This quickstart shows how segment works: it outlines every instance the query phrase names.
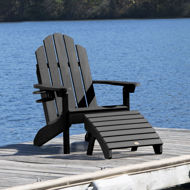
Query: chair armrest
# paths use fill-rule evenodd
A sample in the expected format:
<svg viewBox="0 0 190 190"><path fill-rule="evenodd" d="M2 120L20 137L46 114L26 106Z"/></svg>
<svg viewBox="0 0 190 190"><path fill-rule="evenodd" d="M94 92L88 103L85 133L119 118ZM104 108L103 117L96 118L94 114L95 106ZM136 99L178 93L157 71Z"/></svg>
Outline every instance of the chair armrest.
<svg viewBox="0 0 190 190"><path fill-rule="evenodd" d="M136 86L138 86L141 84L136 82L131 82L115 81L108 81L98 80L94 80L93 83L96 84L107 84L112 85L123 86L123 105L128 107L128 110L130 110L130 93L134 93Z"/></svg>
<svg viewBox="0 0 190 190"><path fill-rule="evenodd" d="M39 84L35 84L34 87L35 88L41 89L38 91L33 92L33 94L41 94L43 98L42 99L35 101L38 103L50 101L54 99L55 99L55 93L56 93L58 97L62 97L67 93L67 89L61 86L51 86Z"/></svg>
<svg viewBox="0 0 190 190"><path fill-rule="evenodd" d="M104 84L113 85L122 86L127 88L129 92L134 92L135 88L135 87L140 85L140 83L135 82L131 82L117 81L111 81L97 80L93 80L93 84Z"/></svg>
<svg viewBox="0 0 190 190"><path fill-rule="evenodd" d="M61 86L51 86L39 84L35 84L34 87L35 88L41 89L39 90L42 91L51 91L62 92L66 93L67 91L67 89ZM35 95L35 92L34 93Z"/></svg>

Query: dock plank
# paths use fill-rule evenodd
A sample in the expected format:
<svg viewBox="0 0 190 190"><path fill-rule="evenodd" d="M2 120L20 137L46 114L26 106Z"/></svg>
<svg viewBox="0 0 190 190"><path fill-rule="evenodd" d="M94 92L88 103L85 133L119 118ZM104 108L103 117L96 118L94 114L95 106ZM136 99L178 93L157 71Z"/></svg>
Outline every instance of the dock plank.
<svg viewBox="0 0 190 190"><path fill-rule="evenodd" d="M170 158L181 155L190 155L190 150L189 146L190 142L190 130L165 129L163 128L155 128L162 139L164 143L164 151L162 155L155 155L152 147L139 147L136 152L131 152L130 149L121 149L113 151L113 158L110 160L105 160L101 150L97 142L95 144L93 156L86 156L87 143L84 142L84 134L71 136L71 154L67 155L63 155L62 138L56 138L41 147L37 147L33 146L32 142L28 142L19 144L14 144L0 147L0 189L8 187L33 183L39 181L43 181L72 175L89 173L108 168L113 168L123 166L168 158Z"/></svg>

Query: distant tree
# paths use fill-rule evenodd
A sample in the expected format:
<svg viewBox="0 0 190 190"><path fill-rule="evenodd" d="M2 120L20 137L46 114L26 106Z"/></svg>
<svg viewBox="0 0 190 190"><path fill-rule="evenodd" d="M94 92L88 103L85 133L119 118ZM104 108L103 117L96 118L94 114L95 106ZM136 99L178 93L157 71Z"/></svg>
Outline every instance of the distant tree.
<svg viewBox="0 0 190 190"><path fill-rule="evenodd" d="M43 20L45 15L45 11L43 7L44 3L46 3L46 1L44 0L28 0L28 1L25 7L24 14L24 19L33 20Z"/></svg>
<svg viewBox="0 0 190 190"><path fill-rule="evenodd" d="M15 16L17 16L17 11L16 11L18 6L18 2L15 0L7 0L5 1L0 1L0 20L6 20L4 21L8 20L7 21L10 19L14 20L16 19Z"/></svg>
<svg viewBox="0 0 190 190"><path fill-rule="evenodd" d="M48 19L48 17L54 20L55 19L61 19L64 12L64 1L62 0L48 0L44 1L47 2L43 4L43 8L45 11L46 18L44 19Z"/></svg>
<svg viewBox="0 0 190 190"><path fill-rule="evenodd" d="M190 17L190 4L189 0L186 0L182 6L182 16L186 17Z"/></svg>
<svg viewBox="0 0 190 190"><path fill-rule="evenodd" d="M10 21L33 20L52 20L59 19L57 20L68 19L85 19L118 18L144 18L167 17L190 17L190 0L4 0L0 0L0 21Z"/></svg>

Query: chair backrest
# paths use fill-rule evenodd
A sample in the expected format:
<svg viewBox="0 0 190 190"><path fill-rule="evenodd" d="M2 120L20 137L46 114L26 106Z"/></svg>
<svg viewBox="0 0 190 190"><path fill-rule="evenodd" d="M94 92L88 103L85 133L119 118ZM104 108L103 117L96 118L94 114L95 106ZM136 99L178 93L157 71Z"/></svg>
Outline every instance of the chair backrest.
<svg viewBox="0 0 190 190"><path fill-rule="evenodd" d="M82 46L78 45L75 46L72 38L68 36L56 33L45 38L44 41L44 45L39 47L36 52L37 66L37 75L39 84L42 84L54 86L58 86L63 85L68 90L69 102L69 108L86 107L92 107L97 105L90 71L90 68L88 64L88 59L86 51ZM55 100L50 101L43 103L43 105L47 123L57 118L62 112L63 107L61 98L56 96Z"/></svg>

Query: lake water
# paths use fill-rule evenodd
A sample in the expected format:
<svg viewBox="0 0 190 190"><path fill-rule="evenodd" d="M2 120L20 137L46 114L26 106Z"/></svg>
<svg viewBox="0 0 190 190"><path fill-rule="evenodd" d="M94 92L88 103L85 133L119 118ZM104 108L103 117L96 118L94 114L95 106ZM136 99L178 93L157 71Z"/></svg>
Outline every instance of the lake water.
<svg viewBox="0 0 190 190"><path fill-rule="evenodd" d="M80 44L87 48L92 75L93 79L132 81L140 82L141 86L137 88L135 93L131 95L131 109L138 110L146 117L153 126L168 128L183 128L190 129L190 24L190 19L157 19L153 20L112 20L90 21L64 21L42 22L1 23L0 24L0 145L33 140L34 135L41 127L45 125L45 121L41 104L36 104L35 100L39 98L37 95L33 95L33 84L37 83L35 68L36 61L34 51L42 44L42 40L48 35L57 32L63 33L73 37L76 43ZM121 104L122 100L121 88L101 85L96 86L95 88L99 105ZM76 125L70 129L73 134L84 132L82 125Z"/></svg>

